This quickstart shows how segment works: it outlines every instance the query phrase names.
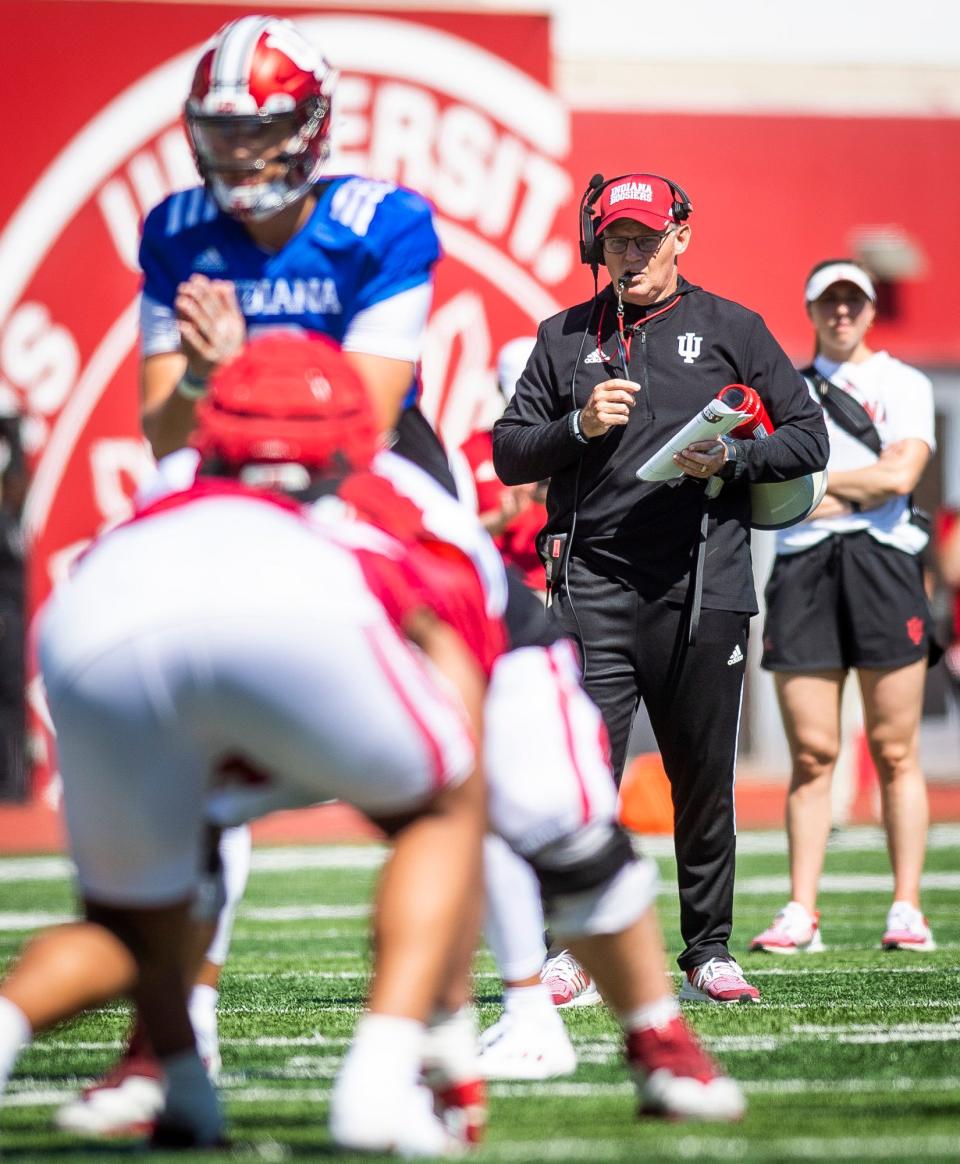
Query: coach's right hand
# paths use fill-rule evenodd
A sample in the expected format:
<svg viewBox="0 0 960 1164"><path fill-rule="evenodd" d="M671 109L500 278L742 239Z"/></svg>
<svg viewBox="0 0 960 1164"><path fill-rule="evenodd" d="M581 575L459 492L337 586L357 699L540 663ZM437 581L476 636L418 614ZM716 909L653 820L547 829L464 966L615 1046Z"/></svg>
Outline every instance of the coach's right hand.
<svg viewBox="0 0 960 1164"><path fill-rule="evenodd" d="M626 425L631 411L635 404L635 397L641 386L635 382L624 379L611 379L595 387L580 413L580 428L585 437L592 438L604 435L613 427Z"/></svg>

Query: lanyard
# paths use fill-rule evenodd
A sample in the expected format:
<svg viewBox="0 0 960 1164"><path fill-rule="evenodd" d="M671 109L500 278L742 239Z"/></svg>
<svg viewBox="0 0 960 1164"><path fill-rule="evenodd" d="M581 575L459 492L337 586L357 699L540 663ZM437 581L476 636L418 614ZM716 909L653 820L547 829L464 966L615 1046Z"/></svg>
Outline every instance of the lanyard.
<svg viewBox="0 0 960 1164"><path fill-rule="evenodd" d="M629 363L632 339L637 327L644 327L652 320L672 309L679 303L681 298L679 294L670 302L656 311L644 317L639 323L628 328L624 328L622 295L618 294L616 339L619 356L622 362L625 376L629 375ZM597 351L603 361L602 340L603 325L607 304L603 302L597 332Z"/></svg>

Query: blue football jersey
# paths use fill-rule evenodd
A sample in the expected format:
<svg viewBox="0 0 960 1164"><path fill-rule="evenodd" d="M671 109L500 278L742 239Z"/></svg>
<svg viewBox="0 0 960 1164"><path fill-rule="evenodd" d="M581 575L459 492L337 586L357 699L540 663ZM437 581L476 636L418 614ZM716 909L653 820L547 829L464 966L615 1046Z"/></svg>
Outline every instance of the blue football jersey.
<svg viewBox="0 0 960 1164"><path fill-rule="evenodd" d="M306 225L275 254L257 246L242 225L221 211L201 186L171 195L150 212L144 224L140 249L144 300L154 311L144 315L143 353L178 350L179 340L172 309L178 285L195 273L233 281L250 336L269 327L295 327L321 332L342 343L352 321L360 313L400 293L430 282L432 267L441 254L430 205L421 195L389 183L347 174L318 183L318 201Z"/></svg>

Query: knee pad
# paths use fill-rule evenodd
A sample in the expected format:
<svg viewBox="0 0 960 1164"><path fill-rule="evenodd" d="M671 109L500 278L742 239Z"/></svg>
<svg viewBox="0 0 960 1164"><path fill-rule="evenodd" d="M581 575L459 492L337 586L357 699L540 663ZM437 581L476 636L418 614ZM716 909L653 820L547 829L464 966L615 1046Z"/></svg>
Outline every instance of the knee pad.
<svg viewBox="0 0 960 1164"><path fill-rule="evenodd" d="M566 940L602 934L613 934L623 931L640 918L654 903L659 877L656 865L650 858L639 859L631 857L630 861L623 865L602 884L578 893L558 894L545 901L547 922L556 941L562 942Z"/></svg>
<svg viewBox="0 0 960 1164"><path fill-rule="evenodd" d="M626 833L619 825L609 820L599 820L585 826L540 849L528 857L538 877L545 899L592 890L603 884L634 859L631 843Z"/></svg>

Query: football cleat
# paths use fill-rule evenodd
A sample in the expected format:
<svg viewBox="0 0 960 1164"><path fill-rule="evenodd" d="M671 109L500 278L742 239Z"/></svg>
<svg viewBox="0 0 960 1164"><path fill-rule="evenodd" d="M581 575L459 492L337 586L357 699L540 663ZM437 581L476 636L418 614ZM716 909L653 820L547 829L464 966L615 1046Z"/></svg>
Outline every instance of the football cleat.
<svg viewBox="0 0 960 1164"><path fill-rule="evenodd" d="M152 1133L165 1101L162 1070L154 1059L143 1056L127 1055L104 1078L88 1088L78 1097L60 1107L54 1117L54 1124L59 1130L96 1138L147 1136Z"/></svg>
<svg viewBox="0 0 960 1164"><path fill-rule="evenodd" d="M434 1095L434 1113L453 1136L466 1146L475 1146L481 1143L485 1132L487 1120L487 1107L485 1083L481 1078L438 1087L430 1087Z"/></svg>
<svg viewBox="0 0 960 1164"><path fill-rule="evenodd" d="M577 1066L577 1057L566 1028L555 1014L556 1024L530 1017L523 1017L507 1012L494 1024L480 1035L479 1070L485 1079L540 1081L573 1074Z"/></svg>
<svg viewBox="0 0 960 1164"><path fill-rule="evenodd" d="M637 1082L640 1102L639 1114L676 1119L731 1121L741 1119L746 1109L744 1097L736 1082L724 1075L703 1049L682 1018L678 1016L662 1026L628 1033L626 1042L627 1060Z"/></svg>
<svg viewBox="0 0 960 1164"><path fill-rule="evenodd" d="M797 902L791 901L777 913L770 927L753 939L750 950L790 955L803 952L808 953L822 952L825 948L819 929L819 911L811 914Z"/></svg>
<svg viewBox="0 0 960 1164"><path fill-rule="evenodd" d="M464 1143L450 1132L434 1113L434 1096L430 1089L422 1085L411 1089L407 1094L387 1097L373 1093L363 1095L349 1094L340 1086L334 1088L330 1109L329 1124L332 1139L340 1148L360 1152L394 1153L404 1157L446 1157L462 1155L465 1149Z"/></svg>

